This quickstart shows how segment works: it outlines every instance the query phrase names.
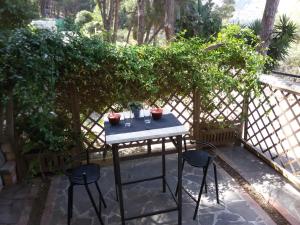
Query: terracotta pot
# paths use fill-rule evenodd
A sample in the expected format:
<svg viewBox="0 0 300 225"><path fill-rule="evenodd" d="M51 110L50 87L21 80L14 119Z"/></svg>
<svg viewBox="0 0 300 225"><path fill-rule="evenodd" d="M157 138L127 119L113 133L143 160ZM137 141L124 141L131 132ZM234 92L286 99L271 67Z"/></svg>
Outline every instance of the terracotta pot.
<svg viewBox="0 0 300 225"><path fill-rule="evenodd" d="M121 116L119 113L110 113L108 116L109 122L111 125L115 125L119 124Z"/></svg>
<svg viewBox="0 0 300 225"><path fill-rule="evenodd" d="M159 108L155 108L151 109L151 114L153 119L156 120L160 119L161 118L163 113L163 109Z"/></svg>

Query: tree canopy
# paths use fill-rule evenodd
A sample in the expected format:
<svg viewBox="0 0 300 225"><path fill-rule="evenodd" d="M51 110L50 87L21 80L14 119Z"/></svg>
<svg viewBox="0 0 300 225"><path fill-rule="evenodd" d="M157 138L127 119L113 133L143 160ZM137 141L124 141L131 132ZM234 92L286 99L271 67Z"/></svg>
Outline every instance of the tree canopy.
<svg viewBox="0 0 300 225"><path fill-rule="evenodd" d="M31 22L32 19L38 16L38 13L37 6L34 1L30 0L1 0L0 3L0 31L7 30L11 30L15 28L19 28L24 26Z"/></svg>

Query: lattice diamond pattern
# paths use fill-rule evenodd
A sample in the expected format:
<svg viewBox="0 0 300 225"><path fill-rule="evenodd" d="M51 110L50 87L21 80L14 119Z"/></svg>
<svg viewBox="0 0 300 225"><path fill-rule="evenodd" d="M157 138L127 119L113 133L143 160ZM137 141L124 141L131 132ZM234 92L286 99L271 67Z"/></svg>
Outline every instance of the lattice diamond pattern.
<svg viewBox="0 0 300 225"><path fill-rule="evenodd" d="M273 160L295 175L300 175L300 116L300 94L297 94L265 85L261 96L260 98L255 98L253 95L249 102L248 121L248 126L247 141L257 148L269 158Z"/></svg>
<svg viewBox="0 0 300 225"><path fill-rule="evenodd" d="M221 118L225 120L226 121L232 121L239 124L241 121L242 112L243 106L243 96L239 93L234 91L231 93L231 97L225 94L221 91L215 91L213 100L214 104L214 105L219 106L218 107L211 111L203 110L200 114L200 124L204 124L208 122L218 122Z"/></svg>
<svg viewBox="0 0 300 225"><path fill-rule="evenodd" d="M296 175L300 175L300 95L265 85L262 93L260 97L252 96L249 100L247 142L256 147L265 155ZM240 122L242 113L243 103L243 96L236 92L232 93L233 98L231 99L226 95L220 91L215 91L214 103L220 106L211 112L200 112L200 122L205 122L210 121L217 122L220 117L235 122ZM82 131L84 138L84 143L87 148L102 149L105 143L104 124L104 115L110 111L117 111L121 106L110 106L102 112L92 112L82 119ZM173 94L162 100L157 100L151 103L155 106L161 106L168 110L172 111L177 118L191 129L193 121L193 106L192 95L180 96ZM135 142L133 143L126 143L123 147L135 146L146 143L142 142ZM161 140L155 140L156 143Z"/></svg>
<svg viewBox="0 0 300 225"><path fill-rule="evenodd" d="M102 113L96 112L88 113L82 120L82 124L81 128L83 136L83 141L86 148L93 149L100 149L104 147L105 140L104 127L104 115L110 111L118 111L115 109L119 107L117 106L109 106L111 107L107 107Z"/></svg>
<svg viewBox="0 0 300 225"><path fill-rule="evenodd" d="M119 111L120 106L111 106L107 108L102 112L96 112L88 113L82 120L82 132L84 139L84 144L86 148L93 149L101 150L105 145L104 118L106 114L111 111ZM192 95L182 96L178 96L174 94L166 98L157 100L151 103L151 105L156 106L161 106L170 111L174 113L174 115L178 118L181 123L185 125L191 129L193 120L192 115L193 108ZM140 142L124 143L122 147L132 147L140 145L145 144L145 141ZM157 140L153 140L153 143L156 143L160 141L158 138Z"/></svg>

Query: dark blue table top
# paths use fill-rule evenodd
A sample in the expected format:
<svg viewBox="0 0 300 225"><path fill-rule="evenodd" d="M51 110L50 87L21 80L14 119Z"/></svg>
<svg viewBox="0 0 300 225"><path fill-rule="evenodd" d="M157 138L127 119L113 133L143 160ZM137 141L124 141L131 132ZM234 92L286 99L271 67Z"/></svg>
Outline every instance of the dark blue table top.
<svg viewBox="0 0 300 225"><path fill-rule="evenodd" d="M164 114L161 119L157 120L153 120L151 117L151 123L147 124L145 124L144 119L143 117L139 118L134 118L133 117L132 122L130 127L125 127L124 120L121 120L119 124L117 125L111 125L107 120L104 124L104 127L106 135L113 135L118 134L135 132L153 129L160 129L170 127L178 126L182 125L175 116L171 113L168 114Z"/></svg>

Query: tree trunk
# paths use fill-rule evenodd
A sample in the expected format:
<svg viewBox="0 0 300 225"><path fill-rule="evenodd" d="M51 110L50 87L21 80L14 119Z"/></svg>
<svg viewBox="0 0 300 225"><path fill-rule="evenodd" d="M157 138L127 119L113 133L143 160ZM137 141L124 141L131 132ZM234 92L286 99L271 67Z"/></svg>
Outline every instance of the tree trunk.
<svg viewBox="0 0 300 225"><path fill-rule="evenodd" d="M110 31L112 25L114 13L114 1L116 0L110 0L109 8L108 19L107 17L109 30Z"/></svg>
<svg viewBox="0 0 300 225"><path fill-rule="evenodd" d="M174 36L175 32L174 28L175 24L175 4L174 0L165 0L165 32L167 41L170 41L173 36Z"/></svg>
<svg viewBox="0 0 300 225"><path fill-rule="evenodd" d="M6 109L6 134L10 141L14 142L15 138L15 134L14 119L14 107L13 96L13 92L12 89L9 93L8 98Z"/></svg>
<svg viewBox="0 0 300 225"><path fill-rule="evenodd" d="M110 40L110 35L111 37L110 30L111 32L112 21L114 17L113 15L114 13L114 0L97 0L96 1L100 10L101 15L103 23L104 28L107 33L107 39ZM109 4L107 4L108 2L109 1ZM119 3L119 0L118 1Z"/></svg>
<svg viewBox="0 0 300 225"><path fill-rule="evenodd" d="M21 154L21 150L19 147L19 142L17 137L16 139L15 130L15 122L13 92L11 89L8 93L8 100L6 104L5 116L6 124L5 136L8 138L11 148L10 150L14 155L17 166L17 174L20 181L23 177L24 179L25 172L25 168L24 159Z"/></svg>
<svg viewBox="0 0 300 225"><path fill-rule="evenodd" d="M144 39L144 43L148 43L150 36L150 35L152 28L152 23L149 27L148 25L146 29L146 34Z"/></svg>
<svg viewBox="0 0 300 225"><path fill-rule="evenodd" d="M40 9L40 13L42 17L46 17L46 12L47 0L40 0L39 3Z"/></svg>
<svg viewBox="0 0 300 225"><path fill-rule="evenodd" d="M145 24L144 18L145 8L145 0L138 0L138 28L137 37L138 45L144 44L143 43L144 38Z"/></svg>
<svg viewBox="0 0 300 225"><path fill-rule="evenodd" d="M78 96L78 92L74 84L70 88L72 98L70 98L70 102L72 117L72 126L73 132L76 138L77 143L76 144L76 151L81 152L81 151L83 147L81 137L81 131L80 112L80 100Z"/></svg>
<svg viewBox="0 0 300 225"><path fill-rule="evenodd" d="M127 45L129 42L129 40L132 29L132 27L134 26L130 25L127 36L126 41Z"/></svg>
<svg viewBox="0 0 300 225"><path fill-rule="evenodd" d="M158 34L163 27L163 23L161 26L157 28L153 34L149 39L148 44L150 44L153 40L155 43L155 40Z"/></svg>
<svg viewBox="0 0 300 225"><path fill-rule="evenodd" d="M96 0L96 2L99 8L103 23L103 24L105 31L107 27L106 14L106 0L100 1L102 0Z"/></svg>
<svg viewBox="0 0 300 225"><path fill-rule="evenodd" d="M119 12L120 4L120 0L115 0L114 16L114 29L112 41L115 43L117 39L117 34L119 22Z"/></svg>
<svg viewBox="0 0 300 225"><path fill-rule="evenodd" d="M60 9L61 8L57 7L57 13L56 11L57 17L58 19L60 16Z"/></svg>
<svg viewBox="0 0 300 225"><path fill-rule="evenodd" d="M261 40L262 42L260 48L260 52L266 55L267 49L269 47L271 36L273 29L276 14L279 3L280 0L267 0L266 3L262 20L262 26L260 34Z"/></svg>

